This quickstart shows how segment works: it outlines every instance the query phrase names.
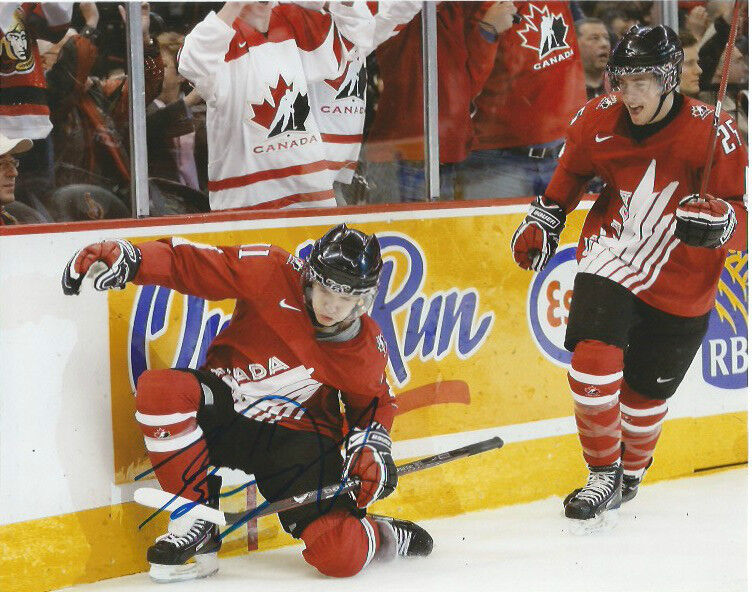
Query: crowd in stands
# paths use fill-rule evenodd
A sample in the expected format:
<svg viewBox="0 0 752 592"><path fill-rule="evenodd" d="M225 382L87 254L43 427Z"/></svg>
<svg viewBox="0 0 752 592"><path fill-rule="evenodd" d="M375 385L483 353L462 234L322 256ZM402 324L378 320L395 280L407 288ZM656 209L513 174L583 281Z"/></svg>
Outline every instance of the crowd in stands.
<svg viewBox="0 0 752 592"><path fill-rule="evenodd" d="M294 208L426 201L421 1L394 2L141 3L141 21L145 93L150 215L167 215L234 209ZM605 71L611 49L630 27L661 22L659 2L537 0L533 1L443 2L436 4L437 22L440 200L467 200L531 196L542 192L553 174L570 118L587 100L610 92ZM0 225L131 217L131 170L129 150L129 90L124 8L113 3L0 3ZM714 104L731 24L733 1L679 1L680 33L685 55L680 92ZM748 18L745 3L732 59L724 108L735 117L746 142L748 98ZM597 179L588 189L599 191Z"/></svg>

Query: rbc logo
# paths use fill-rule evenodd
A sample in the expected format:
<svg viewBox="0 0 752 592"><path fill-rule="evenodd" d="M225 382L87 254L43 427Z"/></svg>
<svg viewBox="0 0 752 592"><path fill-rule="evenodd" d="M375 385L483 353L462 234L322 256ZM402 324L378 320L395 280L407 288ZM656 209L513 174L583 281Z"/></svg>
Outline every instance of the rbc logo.
<svg viewBox="0 0 752 592"><path fill-rule="evenodd" d="M564 342L577 264L575 260L577 245L570 245L557 252L543 271L537 274L531 284L528 299L528 323L535 342L542 354L550 361L562 367L569 367L572 354L564 348Z"/></svg>
<svg viewBox="0 0 752 592"><path fill-rule="evenodd" d="M748 350L747 329L748 325L747 312L748 297L747 284L748 256L747 252L735 252L728 255L719 283L715 306L710 315L708 330L702 345L702 360L703 378L708 384L726 389L747 388Z"/></svg>

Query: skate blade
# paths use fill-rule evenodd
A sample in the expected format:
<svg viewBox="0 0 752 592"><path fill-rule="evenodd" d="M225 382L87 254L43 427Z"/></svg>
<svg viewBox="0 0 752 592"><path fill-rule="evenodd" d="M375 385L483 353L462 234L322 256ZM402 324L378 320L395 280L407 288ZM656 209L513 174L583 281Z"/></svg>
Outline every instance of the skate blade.
<svg viewBox="0 0 752 592"><path fill-rule="evenodd" d="M217 573L219 567L218 562L217 553L211 553L196 555L193 562L177 565L151 564L149 575L151 579L158 583L169 583L204 578L208 577Z"/></svg>
<svg viewBox="0 0 752 592"><path fill-rule="evenodd" d="M594 518L586 520L581 520L566 518L569 533L576 536L583 536L606 532L614 529L618 523L619 519L618 507L604 512Z"/></svg>

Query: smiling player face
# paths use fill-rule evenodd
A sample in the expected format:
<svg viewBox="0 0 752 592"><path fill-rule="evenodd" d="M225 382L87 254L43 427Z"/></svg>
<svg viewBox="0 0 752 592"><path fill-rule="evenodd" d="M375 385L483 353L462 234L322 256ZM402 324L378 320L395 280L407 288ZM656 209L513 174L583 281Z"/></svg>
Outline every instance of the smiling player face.
<svg viewBox="0 0 752 592"><path fill-rule="evenodd" d="M356 305L358 305L362 297L336 293L326 288L314 280L311 287L311 304L317 321L324 326L332 326L346 319Z"/></svg>
<svg viewBox="0 0 752 592"><path fill-rule="evenodd" d="M653 119L659 104L661 96L661 88L655 76L649 73L619 76L618 81L623 100L632 121L635 125L644 125L648 123L658 121L670 107L670 101L665 101L660 113Z"/></svg>

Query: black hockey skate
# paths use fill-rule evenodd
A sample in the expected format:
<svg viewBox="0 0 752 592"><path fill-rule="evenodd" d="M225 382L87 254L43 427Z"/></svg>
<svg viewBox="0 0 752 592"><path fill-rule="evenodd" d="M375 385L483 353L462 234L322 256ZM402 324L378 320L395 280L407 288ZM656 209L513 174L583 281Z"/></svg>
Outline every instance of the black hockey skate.
<svg viewBox="0 0 752 592"><path fill-rule="evenodd" d="M151 565L149 576L157 582L164 583L208 577L216 573L219 567L217 553L221 546L218 526L202 519L195 519L186 514L175 520L169 520L168 533L157 538L155 543L147 550L147 560ZM215 475L208 475L207 482L211 508L218 509L221 484L221 478Z"/></svg>
<svg viewBox="0 0 752 592"><path fill-rule="evenodd" d="M647 470L652 464L652 457L647 466L643 469L635 473L629 474L625 471L623 476L622 491L622 503L625 503L633 499L637 494L638 488L645 475Z"/></svg>
<svg viewBox="0 0 752 592"><path fill-rule="evenodd" d="M168 527L168 533L157 538L156 543L147 550L147 559L151 565L149 574L151 578L160 583L172 582L207 577L218 571L217 553L221 546L218 526L204 520L183 516L175 520L171 520ZM191 558L194 562L188 563Z"/></svg>
<svg viewBox="0 0 752 592"><path fill-rule="evenodd" d="M429 533L415 523L405 520L401 520L390 517L378 515L369 515L377 523L381 540L381 545L378 552L377 559L384 561L390 561L400 557L407 557L428 556L433 550L433 540Z"/></svg>
<svg viewBox="0 0 752 592"><path fill-rule="evenodd" d="M589 467L590 472L585 487L574 490L564 501L565 515L570 521L570 531L575 534L586 534L614 526L618 515L617 511L622 502L622 482L623 470L620 463L616 463L603 467Z"/></svg>

